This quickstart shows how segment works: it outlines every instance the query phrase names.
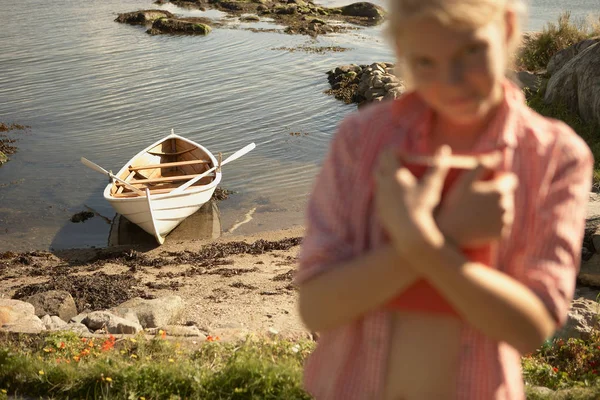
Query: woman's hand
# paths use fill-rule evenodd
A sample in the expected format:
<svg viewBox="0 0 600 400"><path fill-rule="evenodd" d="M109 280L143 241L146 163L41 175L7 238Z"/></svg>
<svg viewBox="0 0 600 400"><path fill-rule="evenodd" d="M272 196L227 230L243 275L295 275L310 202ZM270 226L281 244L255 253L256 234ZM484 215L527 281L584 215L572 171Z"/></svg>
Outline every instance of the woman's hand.
<svg viewBox="0 0 600 400"><path fill-rule="evenodd" d="M375 207L381 223L391 238L397 249L401 251L408 250L425 242L433 243L435 245L443 243L444 238L438 228L433 216L433 211L439 204L444 183L449 167L448 159L451 151L448 146L444 146L436 153L434 166L429 169L421 179L417 180L411 172L400 164L395 153L391 150L383 152L380 157L375 176Z"/></svg>
<svg viewBox="0 0 600 400"><path fill-rule="evenodd" d="M481 180L486 174L490 174L494 166L487 167L480 163L478 167L463 174L449 191L436 214L436 221L442 233L457 245L466 247L482 245L499 239L509 234L514 219L514 193L518 185L518 181L515 175L510 173L503 173L490 180Z"/></svg>

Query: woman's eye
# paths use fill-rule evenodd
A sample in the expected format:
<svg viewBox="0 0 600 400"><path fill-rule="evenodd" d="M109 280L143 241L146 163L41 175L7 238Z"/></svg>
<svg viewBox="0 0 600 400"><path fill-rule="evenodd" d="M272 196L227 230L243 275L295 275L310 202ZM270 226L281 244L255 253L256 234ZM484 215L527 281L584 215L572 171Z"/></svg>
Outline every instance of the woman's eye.
<svg viewBox="0 0 600 400"><path fill-rule="evenodd" d="M428 68L433 66L434 64L432 60L427 58L419 58L415 60L415 66L421 68Z"/></svg>
<svg viewBox="0 0 600 400"><path fill-rule="evenodd" d="M478 44L476 45L472 45L467 47L466 50L466 54L469 55L474 55L478 54L483 50L483 46L482 46Z"/></svg>

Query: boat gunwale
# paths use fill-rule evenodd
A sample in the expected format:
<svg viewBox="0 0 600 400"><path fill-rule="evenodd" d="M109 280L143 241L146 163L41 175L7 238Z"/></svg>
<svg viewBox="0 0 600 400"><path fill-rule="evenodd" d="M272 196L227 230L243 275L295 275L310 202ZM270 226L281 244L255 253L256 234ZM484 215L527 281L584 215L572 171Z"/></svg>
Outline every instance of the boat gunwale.
<svg viewBox="0 0 600 400"><path fill-rule="evenodd" d="M135 158L157 146L167 140L175 138L186 142L198 148L206 153L214 166L218 163L216 157L205 147L191 140L176 134L170 134L150 145L137 153L123 165L123 167L114 175L118 176L124 172ZM176 194L167 193L152 195L152 199L159 200L173 198L195 194L199 194L203 192L215 189L222 179L222 172L216 172L215 177L212 182L206 185L202 185L192 186L182 193ZM119 202L146 201L146 196L128 197L119 198L117 197L113 197L111 193L110 194L113 182L109 182L106 186L103 193L104 198L108 201L113 202Z"/></svg>

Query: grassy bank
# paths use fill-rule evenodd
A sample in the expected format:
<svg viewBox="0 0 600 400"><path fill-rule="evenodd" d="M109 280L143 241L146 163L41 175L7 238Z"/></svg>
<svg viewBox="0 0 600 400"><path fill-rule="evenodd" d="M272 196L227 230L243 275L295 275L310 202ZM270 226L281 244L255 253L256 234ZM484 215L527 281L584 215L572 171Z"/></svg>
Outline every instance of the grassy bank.
<svg viewBox="0 0 600 400"><path fill-rule="evenodd" d="M23 336L3 334L0 338L0 399L6 399L8 395L51 398L120 399L291 399L311 399L302 389L302 364L314 346L313 342L276 339L250 339L235 343L222 343L218 341L195 343L186 340L184 345L163 338L160 334L150 339L142 337L124 338L82 339L72 334L55 333L41 336ZM549 341L535 353L523 358L522 363L525 380L528 385L528 399L600 399L600 333L595 333L589 340ZM551 396L538 394L530 386L544 386L558 391Z"/></svg>
<svg viewBox="0 0 600 400"><path fill-rule="evenodd" d="M311 342L295 342L279 340L248 340L238 343L221 343L217 341L203 343L194 350L158 336L151 339L140 337L129 339L81 339L74 335L62 333L41 337L5 336L0 339L0 399L6 398L7 394L59 398L116 399L310 399L301 387L302 362L313 347Z"/></svg>
<svg viewBox="0 0 600 400"><path fill-rule="evenodd" d="M579 136L583 138L592 151L595 159L594 174L594 185L596 189L600 189L600 129L592 124L588 124L582 121L580 117L575 113L569 110L568 107L560 103L546 104L543 99L543 90L529 97L528 105L538 113L545 116L563 121L571 127Z"/></svg>
<svg viewBox="0 0 600 400"><path fill-rule="evenodd" d="M522 69L530 71L534 71L545 70L551 57L559 51L588 38L600 36L600 18L597 16L590 16L584 20L575 21L571 16L570 12L564 12L559 17L557 23L548 23L542 32L532 34L526 37L517 58L517 66Z"/></svg>

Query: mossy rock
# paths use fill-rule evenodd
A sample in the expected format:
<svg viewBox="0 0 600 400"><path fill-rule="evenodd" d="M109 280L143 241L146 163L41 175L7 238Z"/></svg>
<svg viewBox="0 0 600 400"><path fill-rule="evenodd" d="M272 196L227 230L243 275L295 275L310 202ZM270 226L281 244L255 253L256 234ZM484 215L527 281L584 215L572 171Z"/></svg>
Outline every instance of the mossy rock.
<svg viewBox="0 0 600 400"><path fill-rule="evenodd" d="M209 25L192 18L185 20L166 18L162 18L157 20L153 23L152 28L148 32L149 34L168 33L190 34L195 35L206 35L210 33L212 29Z"/></svg>
<svg viewBox="0 0 600 400"><path fill-rule="evenodd" d="M385 16L385 10L382 8L374 4L366 2L359 2L357 3L353 3L347 6L341 7L341 13L346 16L363 17L369 18L377 21L382 20Z"/></svg>
<svg viewBox="0 0 600 400"><path fill-rule="evenodd" d="M151 23L158 19L163 18L174 18L173 14L167 11L161 10L142 10L134 12L119 14L115 20L116 22L125 23L133 25L142 25Z"/></svg>
<svg viewBox="0 0 600 400"><path fill-rule="evenodd" d="M9 161L8 156L4 154L4 153L0 151L0 166Z"/></svg>

